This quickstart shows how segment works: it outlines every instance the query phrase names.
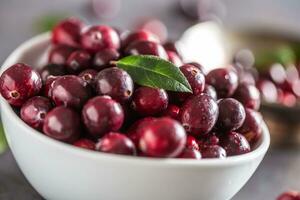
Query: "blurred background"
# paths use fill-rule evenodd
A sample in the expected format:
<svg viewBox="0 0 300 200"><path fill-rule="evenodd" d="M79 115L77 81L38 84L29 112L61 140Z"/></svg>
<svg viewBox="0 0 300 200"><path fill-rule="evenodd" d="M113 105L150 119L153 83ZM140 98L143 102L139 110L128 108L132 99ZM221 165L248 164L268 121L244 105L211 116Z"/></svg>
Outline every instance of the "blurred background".
<svg viewBox="0 0 300 200"><path fill-rule="evenodd" d="M261 110L269 126L272 138L272 146L259 169L243 189L235 196L233 200L275 199L278 194L288 189L300 190L300 117L300 109L299 105L300 89L299 69L300 65L300 29L299 18L300 0L253 0L249 1L229 0L106 0L0 0L0 63L22 42L39 33L50 30L59 21L69 16L76 16L83 19L92 24L108 24L121 30L134 29L140 27L146 28L158 35L162 41L172 40L187 44L186 54L192 55L202 63L206 61L198 52L208 52L210 58L217 61L209 64L213 67L221 67L215 65L229 62L239 58L249 65L246 70L247 80L254 81L262 93L262 106ZM0 134L0 195L0 199L42 199L27 182L19 170L10 151L6 147L4 137ZM203 26L210 31L203 32ZM204 43L209 38L210 44Z"/></svg>

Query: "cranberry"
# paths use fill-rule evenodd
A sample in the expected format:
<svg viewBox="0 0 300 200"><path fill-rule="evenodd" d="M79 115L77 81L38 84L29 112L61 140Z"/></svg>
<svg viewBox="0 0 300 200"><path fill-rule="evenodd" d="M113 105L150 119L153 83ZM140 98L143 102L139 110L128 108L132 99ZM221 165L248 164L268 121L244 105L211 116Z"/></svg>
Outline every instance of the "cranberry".
<svg viewBox="0 0 300 200"><path fill-rule="evenodd" d="M191 133L198 136L202 135L209 132L214 126L217 120L218 116L218 106L216 102L209 96L205 94L202 94L192 97L186 101L181 109L181 122L185 128L187 132Z"/></svg>
<svg viewBox="0 0 300 200"><path fill-rule="evenodd" d="M180 109L179 107L173 104L169 104L167 108L167 109L162 112L161 116L169 117L177 120L178 118L179 120L179 115Z"/></svg>
<svg viewBox="0 0 300 200"><path fill-rule="evenodd" d="M78 75L83 81L84 81L91 86L94 86L95 82L95 79L98 73L96 70L91 69L87 69L83 71Z"/></svg>
<svg viewBox="0 0 300 200"><path fill-rule="evenodd" d="M14 65L7 69L3 72L0 78L0 91L2 95L11 105L19 107L23 105L27 99L39 93L42 87L42 81L39 73L34 70L28 65L19 63Z"/></svg>
<svg viewBox="0 0 300 200"><path fill-rule="evenodd" d="M215 69L209 72L206 77L206 83L211 85L215 88L217 92L218 98L222 98L229 97L233 94L238 86L238 77L236 73L232 70L227 68L218 68L220 69Z"/></svg>
<svg viewBox="0 0 300 200"><path fill-rule="evenodd" d="M208 145L206 146L200 149L202 150L200 151L203 158L221 158L221 159L226 157L227 155L226 156L226 151L221 146L217 145Z"/></svg>
<svg viewBox="0 0 300 200"><path fill-rule="evenodd" d="M296 191L288 191L286 192L285 192L278 197L277 200L300 200L300 192Z"/></svg>
<svg viewBox="0 0 300 200"><path fill-rule="evenodd" d="M210 96L215 100L217 100L217 93L214 87L208 84L205 84L204 91L202 92Z"/></svg>
<svg viewBox="0 0 300 200"><path fill-rule="evenodd" d="M145 19L140 22L137 26L137 29L146 30L152 33L157 36L162 43L164 43L166 40L168 36L168 33L167 28L164 23L157 19L153 19L149 18L151 19Z"/></svg>
<svg viewBox="0 0 300 200"><path fill-rule="evenodd" d="M108 96L98 96L89 100L84 106L82 111L82 115L84 123L86 127L90 134L94 136L99 137L110 131L116 131L120 129L123 123L124 119L124 113L122 108L120 104L113 100Z"/></svg>
<svg viewBox="0 0 300 200"><path fill-rule="evenodd" d="M86 86L85 82L79 77L72 75L68 75L57 78L53 83L53 85L51 91L51 96L54 103L58 106L62 105L79 109L83 106L86 101L91 97L91 93L90 88Z"/></svg>
<svg viewBox="0 0 300 200"><path fill-rule="evenodd" d="M82 34L81 39L81 43L82 47L90 52L95 53L104 49L109 48L118 49L120 46L120 39L117 32L112 28L107 26L101 25L103 26L93 26L89 28Z"/></svg>
<svg viewBox="0 0 300 200"><path fill-rule="evenodd" d="M242 135L236 132L229 132L225 134L224 135L221 140L221 145L225 150L228 156L231 156L244 154L250 152L250 146L246 138Z"/></svg>
<svg viewBox="0 0 300 200"><path fill-rule="evenodd" d="M83 24L81 20L74 18L70 18L60 22L59 24L55 26L52 32L52 42L55 44L60 44L75 47L79 47L80 38L80 34L84 24Z"/></svg>
<svg viewBox="0 0 300 200"><path fill-rule="evenodd" d="M80 50L76 50L78 51L75 51L71 54L70 55L67 60L66 65L67 63L67 68L68 72L72 73L73 74L78 73L83 70L89 68L91 64L91 55L86 51Z"/></svg>
<svg viewBox="0 0 300 200"><path fill-rule="evenodd" d="M93 60L93 67L97 70L99 71L105 68L113 66L113 65L109 62L118 60L120 56L119 52L117 50L110 48L106 48L108 49L105 49L96 53Z"/></svg>
<svg viewBox="0 0 300 200"><path fill-rule="evenodd" d="M262 79L258 81L256 85L260 92L262 97L263 101L270 103L276 103L278 99L278 92L276 87L273 82L270 81L265 79Z"/></svg>
<svg viewBox="0 0 300 200"><path fill-rule="evenodd" d="M175 66L180 67L183 63L181 59L181 58L177 55L178 54L172 51L167 51L168 59L168 60L174 64Z"/></svg>
<svg viewBox="0 0 300 200"><path fill-rule="evenodd" d="M154 42L148 41L138 41L131 44L125 49L125 53L128 55L152 55L157 56L166 60L168 60L168 56L164 48L159 44Z"/></svg>
<svg viewBox="0 0 300 200"><path fill-rule="evenodd" d="M54 82L58 77L59 79L59 76L50 76L46 79L44 87L44 95L49 98L51 99L52 97L52 90Z"/></svg>
<svg viewBox="0 0 300 200"><path fill-rule="evenodd" d="M95 150L95 144L92 140L84 138L83 138L81 139L80 139L73 143L74 146L80 147L85 149L94 150Z"/></svg>
<svg viewBox="0 0 300 200"><path fill-rule="evenodd" d="M178 158L187 159L193 159L200 160L202 156L201 157L201 153L198 150L189 148L185 148L187 149L184 149L180 155L179 154Z"/></svg>
<svg viewBox="0 0 300 200"><path fill-rule="evenodd" d="M41 76L42 80L45 83L46 82L48 77L51 76L61 76L66 74L65 66L61 65L51 64L52 63L48 64L42 68L39 72Z"/></svg>
<svg viewBox="0 0 300 200"><path fill-rule="evenodd" d="M245 110L242 104L236 100L232 98L224 98L226 99L222 99L218 102L219 110L219 114L217 124L216 124L219 130L224 131L230 131L235 130L242 126L243 123L245 119L246 113L245 115Z"/></svg>
<svg viewBox="0 0 300 200"><path fill-rule="evenodd" d="M133 109L137 111L140 115L148 116L157 114L167 109L168 103L168 96L165 90L161 89L146 87L139 87L134 93L132 103Z"/></svg>
<svg viewBox="0 0 300 200"><path fill-rule="evenodd" d="M197 95L203 92L204 90L205 83L205 79L204 75L198 68L193 65L187 64L186 64L182 66L181 65L180 70L184 75L187 79L193 91L194 96L195 95Z"/></svg>
<svg viewBox="0 0 300 200"><path fill-rule="evenodd" d="M65 142L71 143L77 140L78 136L79 138L81 128L80 117L74 110L61 106L60 106L53 109L49 112L47 114L44 121L43 128L43 132L48 136L54 139Z"/></svg>
<svg viewBox="0 0 300 200"><path fill-rule="evenodd" d="M242 103L245 107L253 109L258 110L260 106L260 94L257 88L253 85L242 83L241 83L236 90L233 96L236 99Z"/></svg>
<svg viewBox="0 0 300 200"><path fill-rule="evenodd" d="M192 65L196 67L204 74L206 74L206 71L202 65L196 62L191 62L186 64Z"/></svg>
<svg viewBox="0 0 300 200"><path fill-rule="evenodd" d="M270 67L268 72L271 79L274 83L279 84L283 84L286 80L287 79L285 69L283 65L278 63L273 64L271 67Z"/></svg>
<svg viewBox="0 0 300 200"><path fill-rule="evenodd" d="M49 99L41 96L35 96L26 101L21 108L20 112L20 116L23 121L33 128L40 130L42 129L45 117L48 112L52 107L52 105Z"/></svg>
<svg viewBox="0 0 300 200"><path fill-rule="evenodd" d="M177 157L183 150L185 146L186 142L186 134L183 127L176 121L170 118L160 118L147 125L142 129L140 137L139 144L140 149L145 155L153 157Z"/></svg>
<svg viewBox="0 0 300 200"><path fill-rule="evenodd" d="M99 151L107 153L119 154L126 155L135 155L136 153L136 149L134 144L129 138L124 135L120 133L112 132L111 132L106 135L102 137L96 145L96 150Z"/></svg>
<svg viewBox="0 0 300 200"><path fill-rule="evenodd" d="M297 98L296 97L293 93L285 91L279 90L278 89L279 94L278 101L285 106L289 107L293 107L295 106L297 102Z"/></svg>
<svg viewBox="0 0 300 200"><path fill-rule="evenodd" d="M121 69L116 67L111 67L113 68L108 68L103 70L99 72L95 79L95 83L96 91L99 95L108 95L112 97L114 99L120 102L124 102L129 100L131 97L133 93L134 87L133 81L130 76L127 72Z"/></svg>
<svg viewBox="0 0 300 200"><path fill-rule="evenodd" d="M130 34L125 35L124 39L123 37L122 40L122 47L125 48L129 45L133 43L133 42L140 41L148 41L158 43L160 42L156 35L153 34L145 30L137 30L139 31L128 33Z"/></svg>
<svg viewBox="0 0 300 200"><path fill-rule="evenodd" d="M242 134L248 141L251 145L255 144L260 138L262 133L262 125L263 121L262 117L259 113L255 111L250 109L246 109L246 116L245 120L243 124L238 130L238 132Z"/></svg>
<svg viewBox="0 0 300 200"><path fill-rule="evenodd" d="M188 135L187 138L186 144L186 148L199 150L199 146L196 140L193 136Z"/></svg>
<svg viewBox="0 0 300 200"><path fill-rule="evenodd" d="M53 64L60 65L65 65L67 61L67 60L70 55L74 50L74 49L67 46L59 45L52 47L49 53L48 62Z"/></svg>
<svg viewBox="0 0 300 200"><path fill-rule="evenodd" d="M207 134L202 136L203 137L200 137L198 141L198 146L199 144L200 149L206 146L215 145L219 145L219 141L220 141L219 137L217 136L215 132L211 132Z"/></svg>

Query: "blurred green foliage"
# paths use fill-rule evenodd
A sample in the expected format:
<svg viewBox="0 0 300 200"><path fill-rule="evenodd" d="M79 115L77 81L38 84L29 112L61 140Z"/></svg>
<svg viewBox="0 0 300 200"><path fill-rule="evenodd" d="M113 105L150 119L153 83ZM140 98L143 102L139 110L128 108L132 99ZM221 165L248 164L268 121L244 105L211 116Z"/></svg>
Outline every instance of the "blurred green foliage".
<svg viewBox="0 0 300 200"><path fill-rule="evenodd" d="M39 33L46 32L52 30L55 25L62 20L68 17L68 15L67 14L59 13L51 13L53 14L49 14L42 16L40 16L34 23L34 29Z"/></svg>
<svg viewBox="0 0 300 200"><path fill-rule="evenodd" d="M3 125L0 121L0 154L2 154L7 148L8 147L4 132Z"/></svg>

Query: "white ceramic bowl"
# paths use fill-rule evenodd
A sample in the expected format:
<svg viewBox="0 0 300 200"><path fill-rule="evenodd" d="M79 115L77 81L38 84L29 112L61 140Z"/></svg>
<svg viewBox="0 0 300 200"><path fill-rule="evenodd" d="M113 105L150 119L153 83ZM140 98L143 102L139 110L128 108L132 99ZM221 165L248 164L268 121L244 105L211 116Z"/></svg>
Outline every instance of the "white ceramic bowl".
<svg viewBox="0 0 300 200"><path fill-rule="evenodd" d="M8 103L1 96L1 114L8 143L19 166L26 177L35 189L46 199L66 200L154 200L228 200L234 196L250 178L262 160L269 146L270 140L268 128L264 124L262 139L256 149L250 153L221 160L217 159L192 160L172 159L155 159L131 157L100 153L77 148L51 139L26 125L15 113ZM42 58L49 44L50 34L42 34L24 43L12 53L3 65L1 71L18 62L24 62L38 67L46 60Z"/></svg>

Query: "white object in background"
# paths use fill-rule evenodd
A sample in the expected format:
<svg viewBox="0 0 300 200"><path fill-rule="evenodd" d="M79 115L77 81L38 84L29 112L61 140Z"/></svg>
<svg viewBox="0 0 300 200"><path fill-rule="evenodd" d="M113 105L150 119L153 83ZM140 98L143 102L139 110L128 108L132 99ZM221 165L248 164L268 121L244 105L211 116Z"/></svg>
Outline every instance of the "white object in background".
<svg viewBox="0 0 300 200"><path fill-rule="evenodd" d="M197 62L204 66L204 68L209 70L220 67L224 67L228 62L228 55L225 43L225 35L221 28L217 23L211 22L205 22L193 26L189 28L185 31L180 39L176 44L179 50L182 55L185 62Z"/></svg>
<svg viewBox="0 0 300 200"><path fill-rule="evenodd" d="M224 159L205 159L201 160L179 159L158 159L115 155L81 149L52 139L26 125L17 115L12 108L4 99L0 96L1 110L1 115L8 143L19 166L26 177L32 185L45 199L62 200L133 200L137 199L146 200L229 200L239 191L252 175L262 160L270 144L270 137L267 127L263 123L263 134L259 145L251 152L243 155L231 157ZM29 40L15 50L3 64L1 72L17 62L25 62L34 66L40 65L41 60L37 60L50 44L50 34L43 34Z"/></svg>

